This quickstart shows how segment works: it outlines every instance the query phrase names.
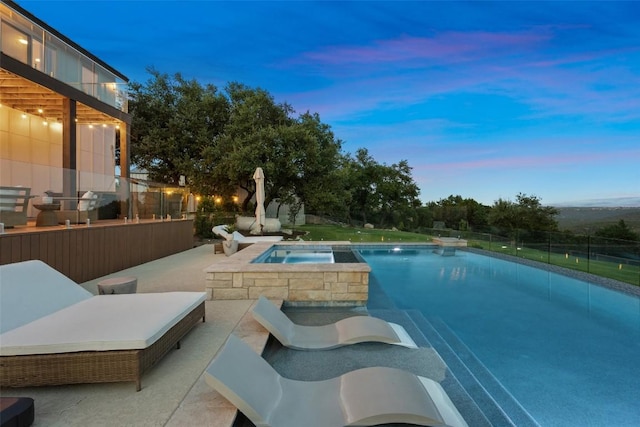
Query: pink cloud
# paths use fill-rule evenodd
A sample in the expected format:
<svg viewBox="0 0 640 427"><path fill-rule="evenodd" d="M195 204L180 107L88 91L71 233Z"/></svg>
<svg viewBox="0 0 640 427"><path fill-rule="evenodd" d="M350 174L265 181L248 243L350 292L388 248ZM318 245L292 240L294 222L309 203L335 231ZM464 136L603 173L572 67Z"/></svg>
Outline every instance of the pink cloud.
<svg viewBox="0 0 640 427"><path fill-rule="evenodd" d="M360 64L393 63L417 60L431 60L445 63L456 62L466 58L486 57L492 51L530 46L535 46L551 37L547 34L538 34L534 32L525 32L512 34L504 33L478 32L445 32L437 34L432 38L405 36L394 39L377 41L368 46L330 46L318 51L305 53L300 60L306 62L310 61L316 64L338 65L343 64Z"/></svg>
<svg viewBox="0 0 640 427"><path fill-rule="evenodd" d="M594 152L560 153L562 154L549 153L541 155L494 157L484 159L433 163L427 162L422 162L415 168L434 172L455 170L458 171L483 170L507 169L511 170L532 168L541 169L548 169L563 166L578 165L583 168L590 164L597 164L609 161L620 160L626 161L631 158L640 158L640 150L620 150L609 152Z"/></svg>

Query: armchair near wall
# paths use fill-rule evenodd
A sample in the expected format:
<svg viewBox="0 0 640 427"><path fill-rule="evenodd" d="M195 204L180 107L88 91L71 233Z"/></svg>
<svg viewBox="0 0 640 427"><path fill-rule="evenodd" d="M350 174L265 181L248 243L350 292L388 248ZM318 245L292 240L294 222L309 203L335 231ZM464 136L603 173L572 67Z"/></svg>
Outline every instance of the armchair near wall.
<svg viewBox="0 0 640 427"><path fill-rule="evenodd" d="M85 223L88 218L92 222L99 220L98 219L99 195L91 191L86 191L81 197L77 198L77 206L75 210L67 209L63 209L56 212L59 224L65 224L66 220L68 220L72 223ZM56 200L65 200L69 198L60 197L59 193L45 192Z"/></svg>
<svg viewBox="0 0 640 427"><path fill-rule="evenodd" d="M0 189L0 222L3 223L6 228L11 228L17 225L27 225L27 209L30 198L30 188L24 187L14 187L2 186Z"/></svg>

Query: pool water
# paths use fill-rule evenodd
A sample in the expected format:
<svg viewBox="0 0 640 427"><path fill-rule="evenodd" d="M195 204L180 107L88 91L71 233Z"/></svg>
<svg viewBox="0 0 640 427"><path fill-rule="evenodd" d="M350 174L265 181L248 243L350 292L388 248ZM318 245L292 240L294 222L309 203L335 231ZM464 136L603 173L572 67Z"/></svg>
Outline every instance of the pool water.
<svg viewBox="0 0 640 427"><path fill-rule="evenodd" d="M433 249L389 250L360 249L360 254L372 268L370 282L375 282L399 309L417 309L427 318L444 322L491 372L541 426L640 426L640 302L638 298L593 284L523 265L463 251L456 251L455 256L444 257L433 253ZM369 305L376 305L375 295L370 295Z"/></svg>
<svg viewBox="0 0 640 427"><path fill-rule="evenodd" d="M288 254L282 259L282 263L296 264L311 263L334 263L333 255L331 251L312 251L314 252L298 253L292 253Z"/></svg>
<svg viewBox="0 0 640 427"><path fill-rule="evenodd" d="M302 264L319 263L335 263L332 247L328 246L324 246L301 248L293 246L274 246L257 258L252 261L252 263Z"/></svg>
<svg viewBox="0 0 640 427"><path fill-rule="evenodd" d="M270 264L274 263L283 264L305 264L364 263L364 260L353 251L350 245L306 245L302 246L288 245L274 245L259 256L250 262L253 263L266 263Z"/></svg>

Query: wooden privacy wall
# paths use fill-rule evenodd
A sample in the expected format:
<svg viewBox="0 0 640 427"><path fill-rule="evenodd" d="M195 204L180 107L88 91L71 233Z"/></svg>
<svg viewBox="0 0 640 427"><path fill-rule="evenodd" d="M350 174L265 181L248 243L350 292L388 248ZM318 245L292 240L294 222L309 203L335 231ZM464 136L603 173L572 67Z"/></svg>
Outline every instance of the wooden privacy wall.
<svg viewBox="0 0 640 427"><path fill-rule="evenodd" d="M152 222L99 226L52 229L0 235L0 264L5 264L36 259L41 260L75 281L80 283L189 249L193 248L193 220L178 220L176 221Z"/></svg>

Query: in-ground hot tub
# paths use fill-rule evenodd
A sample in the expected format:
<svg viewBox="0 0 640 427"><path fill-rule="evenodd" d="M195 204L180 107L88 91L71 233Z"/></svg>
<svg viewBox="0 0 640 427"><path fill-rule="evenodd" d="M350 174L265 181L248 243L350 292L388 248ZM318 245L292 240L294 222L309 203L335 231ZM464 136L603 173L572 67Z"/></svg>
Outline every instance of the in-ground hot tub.
<svg viewBox="0 0 640 427"><path fill-rule="evenodd" d="M353 251L349 242L332 242L320 244L307 242L286 243L285 244L261 242L253 244L231 256L225 258L205 269L207 276L206 288L210 299L257 299L261 294L270 298L283 299L289 305L344 306L358 306L365 305L368 297L368 283L370 268L362 258Z"/></svg>
<svg viewBox="0 0 640 427"><path fill-rule="evenodd" d="M250 262L261 264L320 264L343 263L355 263L364 262L360 256L349 247L342 245L306 245L302 246L292 245L275 245Z"/></svg>

